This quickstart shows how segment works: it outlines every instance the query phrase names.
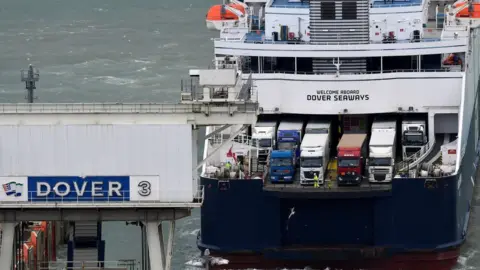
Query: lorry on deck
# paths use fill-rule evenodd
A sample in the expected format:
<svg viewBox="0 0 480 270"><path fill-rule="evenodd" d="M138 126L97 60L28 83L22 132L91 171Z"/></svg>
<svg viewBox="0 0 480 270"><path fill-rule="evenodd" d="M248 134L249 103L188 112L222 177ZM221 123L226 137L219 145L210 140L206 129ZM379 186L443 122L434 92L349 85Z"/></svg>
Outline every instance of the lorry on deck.
<svg viewBox="0 0 480 270"><path fill-rule="evenodd" d="M302 140L303 132L303 125L304 127L303 121L299 120L284 120L280 122L277 132L277 150L290 150L295 151L296 163L298 163L300 155L300 145Z"/></svg>
<svg viewBox="0 0 480 270"><path fill-rule="evenodd" d="M360 185L362 181L364 170L364 162L367 152L367 134L343 134L337 147L337 186L354 185Z"/></svg>
<svg viewBox="0 0 480 270"><path fill-rule="evenodd" d="M378 183L391 182L393 177L396 154L396 121L375 121L372 125L369 146L369 157L367 160L368 176L369 182Z"/></svg>
<svg viewBox="0 0 480 270"><path fill-rule="evenodd" d="M300 185L310 185L314 184L314 175L317 174L319 184L324 184L324 177L328 166L330 149L330 138L331 132L330 130L331 126L329 122L311 121L306 125L305 132L300 148Z"/></svg>
<svg viewBox="0 0 480 270"><path fill-rule="evenodd" d="M426 122L422 120L418 120L414 121L402 121L402 148L403 160L405 160L410 156L420 151L421 150L426 151L426 146L428 142L427 137Z"/></svg>
<svg viewBox="0 0 480 270"><path fill-rule="evenodd" d="M252 129L252 139L255 143L255 145L258 149L258 161L262 163L266 163L268 156L275 145L276 141L276 137L277 121L258 121Z"/></svg>
<svg viewBox="0 0 480 270"><path fill-rule="evenodd" d="M270 155L269 166L269 177L271 183L292 183L295 181L296 163L296 158L294 150L273 150Z"/></svg>

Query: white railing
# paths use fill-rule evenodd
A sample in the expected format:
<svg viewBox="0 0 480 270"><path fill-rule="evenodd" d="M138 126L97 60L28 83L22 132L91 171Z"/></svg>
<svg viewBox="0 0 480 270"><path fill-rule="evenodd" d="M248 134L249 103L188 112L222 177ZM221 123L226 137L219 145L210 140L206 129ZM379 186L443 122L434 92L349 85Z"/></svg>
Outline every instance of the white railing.
<svg viewBox="0 0 480 270"><path fill-rule="evenodd" d="M437 73L454 72L450 67L446 67L442 69L403 69L393 70L375 71L355 72L351 72L350 74L346 73L342 75L363 75L378 74L401 73L422 73L433 72ZM297 71L295 74L295 71L290 71L266 70L262 70L262 74L287 74L310 75L319 75L319 73L309 72L301 72ZM327 75L331 75L334 73L323 73L323 74ZM260 73L252 73L252 75L256 75Z"/></svg>
<svg viewBox="0 0 480 270"><path fill-rule="evenodd" d="M249 29L246 27L226 27L222 29L220 33L220 38L222 38L226 40L240 40L244 39L245 35L249 32Z"/></svg>
<svg viewBox="0 0 480 270"><path fill-rule="evenodd" d="M395 174L397 175L402 172L407 173L408 173L408 171L416 166L430 153L433 148L435 144L435 140L434 140L424 146L418 151L412 155L407 158L406 160L398 162L395 166L396 170Z"/></svg>
<svg viewBox="0 0 480 270"><path fill-rule="evenodd" d="M60 261L48 262L48 266L46 266L42 263L39 263L37 269L40 270L66 270L69 263L74 266L67 268L70 270L94 270L92 269L98 270L102 269L103 270L141 270L141 263L135 260L121 260L119 261L106 261L102 262L96 261Z"/></svg>
<svg viewBox="0 0 480 270"><path fill-rule="evenodd" d="M386 4L382 1L380 0L376 0L378 1L373 1L372 6L372 8L385 8L400 7L404 7L421 6L422 5L422 1L421 1L417 3L412 3L408 1L401 2L395 3Z"/></svg>
<svg viewBox="0 0 480 270"><path fill-rule="evenodd" d="M81 195L76 194L61 196L51 191L47 196L39 196L38 191L31 191L27 192L27 197L28 201L21 201L22 197L20 195L18 200L9 199L0 201L0 208L13 207L17 206L44 207L46 205L62 207L88 207L92 206L99 207L117 207L121 208L138 207L146 207L151 208L160 207L198 207L203 203L204 197L204 185L199 185L197 190L194 192L193 201L180 202L176 200L165 199L165 200L154 199L150 200L131 200L132 197L129 191L120 191L119 196L108 195L108 191L88 192L86 191ZM175 194L175 191L168 191L169 194ZM178 192L185 192L183 190Z"/></svg>
<svg viewBox="0 0 480 270"><path fill-rule="evenodd" d="M423 28L423 37L416 41L411 38L410 39L406 39L390 41L376 41L370 40L366 42L325 42L298 41L291 40L287 41L275 41L271 39L249 40L246 35L242 38L237 38L233 39L229 38L213 38L214 41L223 41L243 43L269 44L286 45L352 45L357 45L380 44L393 44L422 43L435 42L456 40L467 39L460 37L448 37L440 38L444 28Z"/></svg>
<svg viewBox="0 0 480 270"><path fill-rule="evenodd" d="M36 113L47 114L55 114L86 113L156 113L193 113L201 111L201 104L179 104L141 103L0 103L0 114L25 114ZM246 109L246 111L256 112L256 108L251 109Z"/></svg>

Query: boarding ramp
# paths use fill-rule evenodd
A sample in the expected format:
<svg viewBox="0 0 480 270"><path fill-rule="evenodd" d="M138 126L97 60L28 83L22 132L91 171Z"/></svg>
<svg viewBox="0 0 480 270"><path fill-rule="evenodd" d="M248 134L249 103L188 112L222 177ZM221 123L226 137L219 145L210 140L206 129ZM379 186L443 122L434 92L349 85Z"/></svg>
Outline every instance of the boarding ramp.
<svg viewBox="0 0 480 270"><path fill-rule="evenodd" d="M418 173L418 166L424 163L430 164L434 162L441 154L440 150L442 145L451 141L453 134L435 134L434 141L429 143L416 153L412 155L405 160L397 163L395 166L396 177L400 177L401 175L405 175L413 178L417 177Z"/></svg>

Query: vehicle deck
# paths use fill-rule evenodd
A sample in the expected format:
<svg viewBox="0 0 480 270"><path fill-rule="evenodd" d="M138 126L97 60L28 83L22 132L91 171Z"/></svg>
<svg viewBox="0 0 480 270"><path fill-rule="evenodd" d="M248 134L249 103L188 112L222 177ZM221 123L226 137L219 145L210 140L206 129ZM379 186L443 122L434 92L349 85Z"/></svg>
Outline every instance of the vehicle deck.
<svg viewBox="0 0 480 270"><path fill-rule="evenodd" d="M370 184L367 179L363 179L362 183L358 186L339 186L336 180L336 174L330 169L327 178L332 177L333 180L328 181L316 188L312 186L302 186L300 183L300 173L298 169L295 175L295 179L293 183L289 184L285 183L273 184L266 180L263 190L271 192L277 192L279 197L290 197L313 198L361 198L391 196L391 184L387 183L383 184Z"/></svg>

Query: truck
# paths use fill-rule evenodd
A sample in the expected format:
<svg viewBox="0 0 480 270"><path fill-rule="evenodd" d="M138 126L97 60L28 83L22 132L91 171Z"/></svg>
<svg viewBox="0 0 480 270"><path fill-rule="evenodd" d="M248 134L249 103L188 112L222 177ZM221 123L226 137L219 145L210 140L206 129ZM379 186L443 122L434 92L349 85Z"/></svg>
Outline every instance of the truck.
<svg viewBox="0 0 480 270"><path fill-rule="evenodd" d="M295 179L296 165L296 158L294 150L273 150L271 153L269 163L269 175L271 183L293 183Z"/></svg>
<svg viewBox="0 0 480 270"><path fill-rule="evenodd" d="M343 134L337 147L337 186L354 185L359 185L361 184L364 172L364 159L367 153L367 144L366 142L367 134L352 134Z"/></svg>
<svg viewBox="0 0 480 270"><path fill-rule="evenodd" d="M372 125L369 146L369 158L367 159L368 177L370 183L384 183L391 182L392 180L396 154L396 121L375 121Z"/></svg>
<svg viewBox="0 0 480 270"><path fill-rule="evenodd" d="M302 138L303 132L303 121L299 120L285 120L280 122L277 133L277 150L291 150L295 152L296 161L297 165L299 160L300 154L300 146Z"/></svg>
<svg viewBox="0 0 480 270"><path fill-rule="evenodd" d="M324 184L324 177L328 166L330 149L330 138L331 132L330 130L331 126L329 122L313 121L306 124L305 133L300 148L300 185L312 185L314 182L314 175L317 174L319 184Z"/></svg>
<svg viewBox="0 0 480 270"><path fill-rule="evenodd" d="M277 123L276 121L258 121L252 129L252 138L255 143L255 147L259 148L258 153L258 162L266 163L268 156L273 148L275 144L275 142Z"/></svg>
<svg viewBox="0 0 480 270"><path fill-rule="evenodd" d="M405 160L410 156L420 151L420 150L424 150L428 142L427 138L426 127L426 122L422 120L417 120L413 121L402 121L402 150L403 160Z"/></svg>

